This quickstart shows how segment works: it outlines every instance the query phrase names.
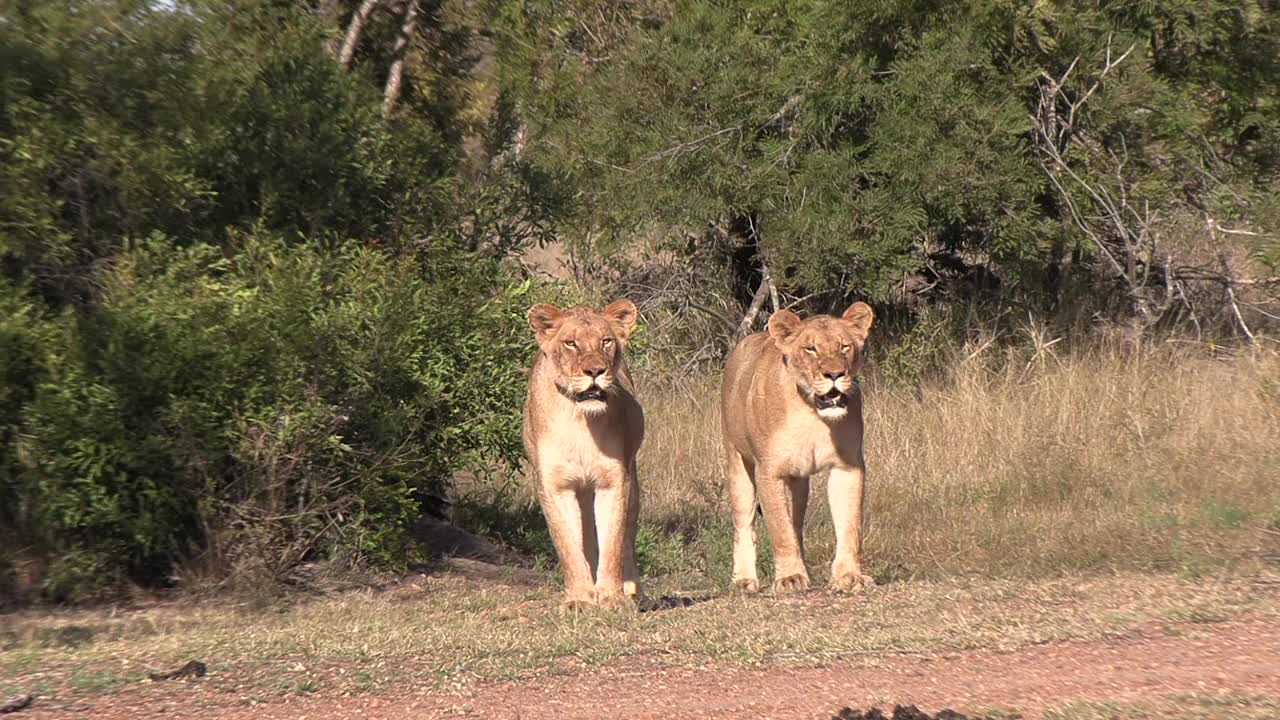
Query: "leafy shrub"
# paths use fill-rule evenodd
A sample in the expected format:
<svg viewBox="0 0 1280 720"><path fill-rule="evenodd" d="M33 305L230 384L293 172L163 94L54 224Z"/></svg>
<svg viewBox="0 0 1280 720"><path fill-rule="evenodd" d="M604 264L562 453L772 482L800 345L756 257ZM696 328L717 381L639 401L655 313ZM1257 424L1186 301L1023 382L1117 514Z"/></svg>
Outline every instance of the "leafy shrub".
<svg viewBox="0 0 1280 720"><path fill-rule="evenodd" d="M454 471L468 463L511 464L519 455L520 368L525 361L522 285L491 299L486 294L498 269L444 249L424 257L398 256L350 245L334 250L291 249L278 239L246 237L233 259L202 243L184 248L157 236L124 252L100 277L101 301L91 309L65 313L54 321L62 342L42 345L36 384L5 466L27 511L21 520L37 545L55 561L46 588L60 597L124 578L153 582L169 577L177 560L199 558L199 568L218 574L237 569L277 575L301 559L321 555L353 561L372 559L395 565L411 558L405 524L427 496L441 492Z"/></svg>
<svg viewBox="0 0 1280 720"><path fill-rule="evenodd" d="M427 122L385 121L381 113L381 85L343 71L324 50L328 31L301 9L272 8L270 3L196 2L180 12L109 2L73 9L44 5L6 15L6 32L0 39L0 256L29 274L44 297L60 302L92 300L91 261L113 256L125 239L160 231L182 242L224 243L227 227L246 228L257 222L291 239L339 236L390 244L409 236L402 230L432 231L451 218L447 204L455 159L439 129Z"/></svg>
<svg viewBox="0 0 1280 720"><path fill-rule="evenodd" d="M902 290L905 276L935 274L942 258L991 270L1007 297L1055 309L1086 276L1089 293L1110 296L1114 274L1104 256L1125 244L1091 218L1103 213L1102 193L1125 198L1134 213L1116 221L1163 248L1143 264L1199 265L1197 273L1181 273L1182 285L1220 269L1216 253L1258 251L1264 260L1280 258L1274 239L1280 105L1275 104L1280 18L1268 5L1170 0L1135 3L906 2L646 1L605 3L527 0L504 4L498 23L505 82L528 116L531 161L571 177L582 192L573 210L579 237L613 239L616 252L633 253L636 234L716 227L754 241L776 284L799 295L836 290L884 302ZM1213 244L1212 263L1176 245L1179 216L1196 218L1195 241ZM1079 182L1047 163L1046 126ZM1210 239L1200 213L1247 231ZM1139 304L1163 287L1153 281L1128 299Z"/></svg>

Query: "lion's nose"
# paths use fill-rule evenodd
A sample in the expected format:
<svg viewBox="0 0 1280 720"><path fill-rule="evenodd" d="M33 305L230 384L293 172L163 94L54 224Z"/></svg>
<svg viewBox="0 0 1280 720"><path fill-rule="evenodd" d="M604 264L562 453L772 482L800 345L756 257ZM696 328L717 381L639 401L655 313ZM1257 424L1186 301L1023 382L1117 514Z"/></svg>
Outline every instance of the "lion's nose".
<svg viewBox="0 0 1280 720"><path fill-rule="evenodd" d="M598 367L589 367L584 369L584 371L590 378L594 379L604 374L606 370L606 368L602 366Z"/></svg>
<svg viewBox="0 0 1280 720"><path fill-rule="evenodd" d="M835 371L824 371L823 374L824 376L834 382L846 375L846 372L842 370Z"/></svg>

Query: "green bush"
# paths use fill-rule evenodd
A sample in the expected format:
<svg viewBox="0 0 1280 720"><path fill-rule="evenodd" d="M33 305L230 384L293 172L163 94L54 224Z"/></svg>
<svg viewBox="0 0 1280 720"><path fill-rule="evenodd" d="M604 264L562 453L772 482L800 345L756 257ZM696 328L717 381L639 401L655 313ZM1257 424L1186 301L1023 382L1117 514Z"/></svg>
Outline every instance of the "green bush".
<svg viewBox="0 0 1280 720"><path fill-rule="evenodd" d="M1034 298L1061 287L1064 274L1099 250L1075 220L1102 213L1098 198L1073 185L1061 193L1041 167L1044 157L1036 127L1049 77L1076 106L1060 145L1081 182L1127 198L1157 221L1205 211L1222 222L1252 226L1268 243L1276 215L1280 15L1271 4L1171 0L1129 3L916 2L897 0L862 2L751 0L741 2L644 0L601 3L576 0L514 0L503 4L498 27L506 84L528 116L531 161L568 175L582 191L575 214L582 239L613 238L616 251L630 253L637 232L695 231L712 224L750 239L782 288L800 293L837 289L882 301L891 299L904 274L929 270L934 253L955 254L993 268L1015 295ZM1217 241L1227 247L1253 248L1256 237L1238 235ZM1132 48L1123 61L1104 74L1103 66Z"/></svg>
<svg viewBox="0 0 1280 720"><path fill-rule="evenodd" d="M496 166L470 148L486 120L495 127L484 148L495 152L509 142L511 122L481 107L465 107L461 83L477 58L453 15L418 24L431 52L410 52L400 107L383 112L384 74L399 26L387 12L374 19L352 67L339 64L328 48L344 13L257 0L195 0L178 6L127 2L57 5L24 2L4 11L0 53L0 595L41 577L48 597L71 597L133 581L157 585L178 574L257 579L277 576L311 556L395 566L413 557L404 522L437 498L458 470L507 472L519 455L518 420L528 343L524 311L529 290L501 265L503 255L550 236L551 216L570 201L556 177L515 158Z"/></svg>
<svg viewBox="0 0 1280 720"><path fill-rule="evenodd" d="M37 384L43 381L43 352L56 336L56 327L43 316L37 306L29 302L25 289L0 281L0 394L0 548L14 548L18 546L18 520L22 513L16 463L13 453L21 424L23 409L34 395ZM13 559L0 549L0 600L11 580L5 580L11 571L10 565Z"/></svg>
<svg viewBox="0 0 1280 720"><path fill-rule="evenodd" d="M388 123L381 114L381 84L343 71L324 50L328 31L301 9L272 8L270 3L225 3L214 0L185 4L183 13L108 1L74 9L38 3L5 15L6 31L0 38L0 254L32 277L43 296L59 302L92 299L86 268L92 260L113 256L125 239L160 231L182 242L224 243L227 227L247 228L258 222L292 240L335 236L389 244L408 236L403 231L431 232L450 219L447 202L456 159L436 125L412 117Z"/></svg>
<svg viewBox="0 0 1280 720"><path fill-rule="evenodd" d="M412 556L405 528L425 498L442 491L455 471L467 464L508 465L519 457L520 368L527 358L522 311L525 286L488 298L496 269L446 250L427 257L399 256L349 245L331 251L290 249L280 240L246 237L231 260L207 244L182 248L158 236L121 254L100 277L101 299L91 310L68 311L49 322L61 340L40 346L20 376L40 378L10 440L4 469L26 515L17 519L40 552L54 560L46 590L60 596L129 578L153 583L170 575L177 561L195 560L194 569L279 574L301 560L319 555L400 565ZM22 315L2 328L13 335ZM21 392L21 384L9 383L4 392Z"/></svg>

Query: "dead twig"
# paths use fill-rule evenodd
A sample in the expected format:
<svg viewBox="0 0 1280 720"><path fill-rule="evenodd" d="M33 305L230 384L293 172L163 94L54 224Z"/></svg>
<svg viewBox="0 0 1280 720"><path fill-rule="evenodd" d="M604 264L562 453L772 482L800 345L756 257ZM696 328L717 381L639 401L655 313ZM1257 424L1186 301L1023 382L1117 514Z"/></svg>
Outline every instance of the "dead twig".
<svg viewBox="0 0 1280 720"><path fill-rule="evenodd" d="M743 130L741 125L735 125L712 132L698 138L663 149L644 158L640 165L644 165L659 160L677 156L681 153L698 149L703 145L713 139L726 134Z"/></svg>

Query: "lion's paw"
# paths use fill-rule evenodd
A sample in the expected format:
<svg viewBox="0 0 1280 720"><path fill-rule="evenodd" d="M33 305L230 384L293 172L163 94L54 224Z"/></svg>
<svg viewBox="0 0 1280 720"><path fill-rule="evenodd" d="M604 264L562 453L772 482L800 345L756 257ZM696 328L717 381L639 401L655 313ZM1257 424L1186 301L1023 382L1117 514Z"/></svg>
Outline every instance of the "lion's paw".
<svg viewBox="0 0 1280 720"><path fill-rule="evenodd" d="M760 584L758 578L738 578L733 581L733 586L736 591L747 594L754 594L759 592L760 588Z"/></svg>
<svg viewBox="0 0 1280 720"><path fill-rule="evenodd" d="M596 605L594 595L590 594L576 594L572 595L566 595L560 606L561 610L567 612L578 612L587 610Z"/></svg>
<svg viewBox="0 0 1280 720"><path fill-rule="evenodd" d="M802 573L796 573L791 575L781 576L776 578L773 584L773 591L778 594L797 593L808 591L810 582L808 576Z"/></svg>
<svg viewBox="0 0 1280 720"><path fill-rule="evenodd" d="M833 577L832 584L835 590L839 592L850 593L856 593L875 586L875 581L872 577L858 573L847 573Z"/></svg>
<svg viewBox="0 0 1280 720"><path fill-rule="evenodd" d="M595 604L602 608L614 610L635 610L637 606L635 597L626 594L620 590L612 590L595 589Z"/></svg>

